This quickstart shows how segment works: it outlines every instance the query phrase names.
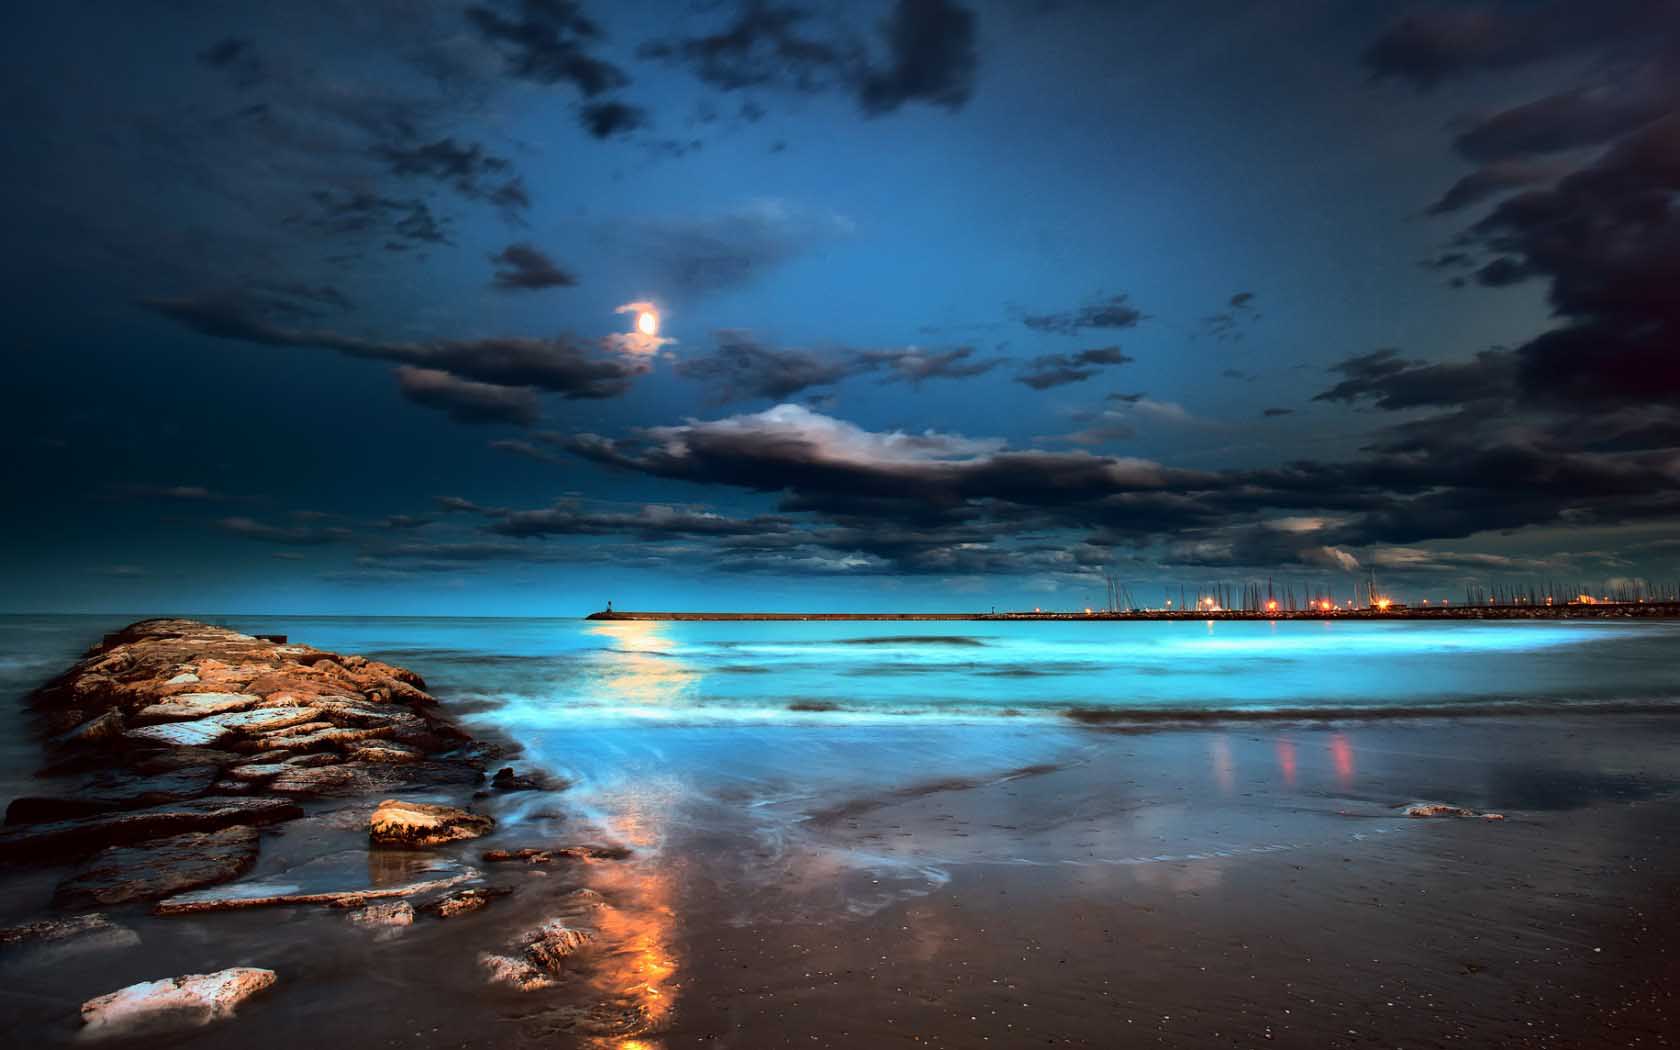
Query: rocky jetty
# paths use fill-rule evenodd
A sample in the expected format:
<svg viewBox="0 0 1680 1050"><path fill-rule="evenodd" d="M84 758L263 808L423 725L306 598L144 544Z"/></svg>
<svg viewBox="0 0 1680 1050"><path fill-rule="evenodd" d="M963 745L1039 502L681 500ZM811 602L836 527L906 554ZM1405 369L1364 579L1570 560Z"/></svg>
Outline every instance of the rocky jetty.
<svg viewBox="0 0 1680 1050"><path fill-rule="evenodd" d="M382 662L244 634L187 620L150 620L110 635L77 664L30 697L46 738L50 764L41 772L42 791L10 802L0 834L0 861L20 863L84 861L60 886L55 900L63 907L87 907L176 897L237 878L250 869L261 851L259 828L303 817L303 799L379 797L402 789L481 783L486 750L445 719L418 674ZM412 844L446 841L493 827L489 818L450 810L456 817L424 816L441 830L429 837L411 831ZM443 808L391 801L384 805L421 816Z"/></svg>

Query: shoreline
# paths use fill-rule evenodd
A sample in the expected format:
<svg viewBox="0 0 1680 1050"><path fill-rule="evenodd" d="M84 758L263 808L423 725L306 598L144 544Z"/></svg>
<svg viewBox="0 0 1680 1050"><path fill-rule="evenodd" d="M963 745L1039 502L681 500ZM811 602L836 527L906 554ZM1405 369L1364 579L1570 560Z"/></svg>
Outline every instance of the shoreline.
<svg viewBox="0 0 1680 1050"><path fill-rule="evenodd" d="M1184 611L1162 610L1071 612L920 613L914 612L825 613L633 611L598 611L583 618L590 621L721 622L1004 622L1315 621L1330 622L1538 620L1680 619L1680 602L1627 602L1556 606L1530 605L1446 606L1380 610L1372 609L1291 610L1238 610Z"/></svg>

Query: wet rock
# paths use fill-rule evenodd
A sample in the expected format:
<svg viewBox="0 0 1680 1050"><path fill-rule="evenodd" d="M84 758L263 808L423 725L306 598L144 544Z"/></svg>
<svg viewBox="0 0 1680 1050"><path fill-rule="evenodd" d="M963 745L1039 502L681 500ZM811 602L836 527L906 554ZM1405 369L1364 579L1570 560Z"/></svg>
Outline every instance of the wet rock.
<svg viewBox="0 0 1680 1050"><path fill-rule="evenodd" d="M493 829L496 824L492 818L451 807L390 799L382 801L370 819L370 840L377 846L404 848L426 848L450 842L479 837Z"/></svg>
<svg viewBox="0 0 1680 1050"><path fill-rule="evenodd" d="M168 916L283 906L316 905L338 908L362 908L370 903L440 893L480 877L478 871L468 868L451 874L393 885L310 890L295 881L265 880L240 883L181 894L160 901L153 909L154 914Z"/></svg>
<svg viewBox="0 0 1680 1050"><path fill-rule="evenodd" d="M131 777L116 773L102 774L91 779L78 790L61 795L20 797L8 805L5 818L6 825L28 824L75 819L103 813L141 808L198 797L208 792L218 776L214 766L196 766L150 776Z"/></svg>
<svg viewBox="0 0 1680 1050"><path fill-rule="evenodd" d="M134 743L160 745L174 747L213 747L232 736L231 732L220 724L206 719L191 721L171 722L148 725L127 730L124 734L125 739Z"/></svg>
<svg viewBox="0 0 1680 1050"><path fill-rule="evenodd" d="M440 918L451 918L479 911L496 899L511 894L512 890L499 887L484 887L459 890L423 905L421 910Z"/></svg>
<svg viewBox="0 0 1680 1050"><path fill-rule="evenodd" d="M526 992L552 987L555 982L553 978L527 960L499 954L481 953L479 957L480 965L486 972L491 983L504 985Z"/></svg>
<svg viewBox="0 0 1680 1050"><path fill-rule="evenodd" d="M255 862L259 849L259 832L250 826L236 826L213 832L191 833L163 838L140 846L110 847L97 853L56 889L55 903L62 907L79 908L155 899L224 882L244 874Z"/></svg>
<svg viewBox="0 0 1680 1050"><path fill-rule="evenodd" d="M140 938L134 931L113 923L102 914L90 914L69 918L51 919L0 929L0 950L9 955L24 948L41 947L61 948L71 946L79 949L109 949L131 947L140 943Z"/></svg>
<svg viewBox="0 0 1680 1050"><path fill-rule="evenodd" d="M516 850L498 849L486 851L481 855L484 861L493 863L502 862L522 861L531 864L542 864L549 863L553 858L552 851L534 848L521 848Z"/></svg>
<svg viewBox="0 0 1680 1050"><path fill-rule="evenodd" d="M363 926L380 927L397 927L410 925L414 922L415 910L412 904L404 899L392 902L368 905L351 912L347 918L352 922Z"/></svg>
<svg viewBox="0 0 1680 1050"><path fill-rule="evenodd" d="M208 974L195 974L132 985L113 993L88 1000L81 1007L84 1030L93 1035L125 1033L141 1030L197 1026L229 1016L239 1003L276 982L277 976L273 970L239 967Z"/></svg>
<svg viewBox="0 0 1680 1050"><path fill-rule="evenodd" d="M336 727L327 722L316 728L315 723L308 723L291 730L282 731L287 735L268 736L254 742L257 749L262 750L286 749L304 751L335 749L367 740L379 739L391 736L396 731L390 726L381 726L361 728Z"/></svg>
<svg viewBox="0 0 1680 1050"><path fill-rule="evenodd" d="M177 694L160 703L143 707L135 717L142 722L169 722L194 720L210 716L242 711L255 706L262 700L260 696L249 694L207 692Z"/></svg>
<svg viewBox="0 0 1680 1050"><path fill-rule="evenodd" d="M512 767L503 767L494 776L490 782L493 789L506 792L530 790L544 790L547 786L547 779L540 774L531 773L517 774Z"/></svg>
<svg viewBox="0 0 1680 1050"><path fill-rule="evenodd" d="M1480 813L1469 808L1436 802L1411 803L1404 807L1404 813L1407 817L1422 818L1452 817L1457 818L1477 818L1497 821L1506 819L1501 813Z"/></svg>
<svg viewBox="0 0 1680 1050"><path fill-rule="evenodd" d="M521 939L523 954L532 964L549 973L557 975L563 972L564 960L574 954L593 939L594 934L591 930L570 926L558 919L551 919L526 933Z"/></svg>
<svg viewBox="0 0 1680 1050"><path fill-rule="evenodd" d="M56 742L63 745L76 746L108 745L120 741L126 728L125 721L121 711L112 709L79 725L58 737Z"/></svg>
<svg viewBox="0 0 1680 1050"><path fill-rule="evenodd" d="M419 748L399 743L384 741L362 745L351 751L349 756L352 760L365 762L402 764L422 761L426 753Z"/></svg>
<svg viewBox="0 0 1680 1050"><path fill-rule="evenodd" d="M196 831L212 831L236 825L258 826L298 818L304 812L296 803L286 799L212 796L143 809L72 820L21 826L0 831L0 860L52 861L87 853L106 846L125 845Z"/></svg>

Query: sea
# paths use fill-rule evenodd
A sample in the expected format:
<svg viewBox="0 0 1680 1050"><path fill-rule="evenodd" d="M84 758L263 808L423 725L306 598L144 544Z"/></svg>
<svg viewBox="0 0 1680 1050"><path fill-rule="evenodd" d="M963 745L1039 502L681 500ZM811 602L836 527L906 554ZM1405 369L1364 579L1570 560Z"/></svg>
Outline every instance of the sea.
<svg viewBox="0 0 1680 1050"><path fill-rule="evenodd" d="M992 622L610 622L565 618L272 617L200 615L196 618L250 633L276 633L324 649L364 654L416 670L468 727L515 742L517 760L572 783L568 798L608 830L653 849L673 829L727 824L749 813L766 834L780 835L827 799L851 799L926 782L1006 776L1109 754L1116 731L1166 734L1156 749L1218 787L1245 765L1282 784L1276 745L1243 738L1242 726L1343 726L1311 736L1285 767L1289 789L1344 795L1358 786L1348 771L1372 769L1371 727L1398 720L1504 719L1534 723L1533 716L1680 710L1673 668L1680 667L1680 623L1656 621ZM69 665L103 634L137 618L120 616L0 616L0 693L15 699ZM15 701L0 711L0 795L27 794L40 749ZM1234 734L1171 734L1185 725L1238 728Z"/></svg>

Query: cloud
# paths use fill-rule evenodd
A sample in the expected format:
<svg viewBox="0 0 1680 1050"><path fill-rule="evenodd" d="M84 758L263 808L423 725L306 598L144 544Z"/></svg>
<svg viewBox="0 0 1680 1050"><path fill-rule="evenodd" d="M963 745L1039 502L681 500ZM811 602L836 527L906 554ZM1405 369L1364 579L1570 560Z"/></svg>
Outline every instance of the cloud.
<svg viewBox="0 0 1680 1050"><path fill-rule="evenodd" d="M635 220L615 225L607 234L609 240L648 269L655 287L672 296L702 296L735 290L754 283L770 271L853 231L853 223L835 213L809 210L778 199L761 199L721 212L691 216Z"/></svg>
<svg viewBox="0 0 1680 1050"><path fill-rule="evenodd" d="M511 194L505 189L512 183L504 182L495 187L487 185L486 179L507 175L511 166L507 159L489 154L477 143L461 145L451 136L427 143L382 144L375 148L374 153L386 163L390 172L396 176L424 178L447 184L466 197L489 200L504 206L522 207L530 204L522 185Z"/></svg>
<svg viewBox="0 0 1680 1050"><path fill-rule="evenodd" d="M239 89L247 89L261 84L266 77L266 70L254 42L247 38L227 37L198 54L199 61L208 67L224 72L233 86Z"/></svg>
<svg viewBox="0 0 1680 1050"><path fill-rule="evenodd" d="M463 423L508 423L521 426L534 426L541 412L536 392L531 388L499 385L463 379L444 371L403 365L395 370L400 391L405 398L418 404L444 411L452 421Z"/></svg>
<svg viewBox="0 0 1680 1050"><path fill-rule="evenodd" d="M1044 354L1029 359L1014 380L1038 391L1087 380L1096 375L1105 367L1130 363L1135 359L1123 353L1117 345L1087 350L1074 354Z"/></svg>
<svg viewBox="0 0 1680 1050"><path fill-rule="evenodd" d="M595 139L606 139L626 134L649 125L649 117L644 109L618 101L591 102L580 108L580 119L583 127Z"/></svg>
<svg viewBox="0 0 1680 1050"><path fill-rule="evenodd" d="M859 86L859 99L867 115L890 113L908 102L919 101L953 110L961 108L971 96L978 62L975 44L976 20L972 11L949 0L899 0L884 29L889 51L886 64L865 74Z"/></svg>
<svg viewBox="0 0 1680 1050"><path fill-rule="evenodd" d="M1433 6L1403 16L1366 49L1361 59L1374 77L1407 80L1420 89L1430 89L1444 81L1479 73L1520 68L1630 40L1662 40L1666 5L1638 0L1609 0L1588 6L1568 0L1512 1Z"/></svg>
<svg viewBox="0 0 1680 1050"><path fill-rule="evenodd" d="M801 349L776 349L758 342L747 331L725 330L716 333L716 347L711 353L679 362L675 367L677 374L711 387L718 403L753 398L783 399L813 387L833 384L858 373L857 359L843 354L824 355Z"/></svg>
<svg viewBox="0 0 1680 1050"><path fill-rule="evenodd" d="M1074 335L1086 329L1128 329L1137 326L1146 316L1130 304L1128 294L1120 293L1097 302L1067 312L1024 316L1022 320L1026 326L1035 330L1057 334Z"/></svg>
<svg viewBox="0 0 1680 1050"><path fill-rule="evenodd" d="M501 49L507 73L512 77L543 84L568 83L589 99L629 83L628 77L617 67L588 53L588 48L602 37L598 26L583 15L580 6L571 0L523 0L499 6L474 5L464 11L468 22L487 40Z"/></svg>
<svg viewBox="0 0 1680 1050"><path fill-rule="evenodd" d="M699 508L646 503L633 512L590 510L576 500L536 510L508 511L499 514L485 529L500 535L523 538L562 535L624 534L650 539L672 536L758 536L788 531L788 519L776 516L760 516L744 519L732 518Z"/></svg>
<svg viewBox="0 0 1680 1050"><path fill-rule="evenodd" d="M558 287L572 287L578 283L574 275L560 267L544 253L529 243L514 243L489 258L497 267L491 285L499 290L539 290Z"/></svg>
<svg viewBox="0 0 1680 1050"><path fill-rule="evenodd" d="M621 396L650 366L644 361L600 357L568 338L487 337L478 339L395 342L354 336L327 329L294 329L272 323L239 297L213 295L182 299L146 299L142 306L208 337L272 346L327 348L349 356L451 373L457 378L506 387L531 387L572 399L601 399Z"/></svg>
<svg viewBox="0 0 1680 1050"><path fill-rule="evenodd" d="M1295 410L1291 408L1279 407L1268 407L1261 412L1262 416L1266 418L1272 418L1285 416L1294 414Z"/></svg>
<svg viewBox="0 0 1680 1050"><path fill-rule="evenodd" d="M1549 166L1519 162L1497 162L1480 168L1462 177L1429 206L1428 213L1432 215L1446 215L1522 187L1549 180L1558 174L1557 170ZM1462 252L1442 255L1433 268L1442 268L1439 260L1451 260L1450 266L1466 258Z"/></svg>
<svg viewBox="0 0 1680 1050"><path fill-rule="evenodd" d="M191 484L161 485L121 484L112 486L109 491L116 498L140 500L158 500L191 503L219 502L225 500L224 496L203 485Z"/></svg>
<svg viewBox="0 0 1680 1050"><path fill-rule="evenodd" d="M1331 371L1344 376L1340 382L1315 396L1314 401L1369 402L1384 410L1456 405L1503 396L1510 391L1516 368L1511 353L1498 350L1480 351L1472 361L1436 363L1408 360L1391 347L1366 354L1351 356L1331 366Z"/></svg>
<svg viewBox="0 0 1680 1050"><path fill-rule="evenodd" d="M934 379L960 379L981 375L1002 364L1002 358L976 359L972 346L930 351L917 347L860 350L842 349L822 352L793 348L774 348L757 341L748 331L724 330L715 334L716 346L712 353L678 362L676 373L710 386L716 403L755 398L780 400L817 386L831 385L860 375L883 374L882 382L904 382L916 385Z"/></svg>
<svg viewBox="0 0 1680 1050"><path fill-rule="evenodd" d="M745 0L735 8L729 21L708 34L650 40L638 50L639 57L682 65L703 83L723 91L755 89L810 93L837 91L849 93L866 116L885 115L915 101L955 111L971 98L978 66L976 17L971 10L950 0L896 0L873 42L836 17L819 26L807 10L768 0Z"/></svg>
<svg viewBox="0 0 1680 1050"><path fill-rule="evenodd" d="M339 542L349 539L352 534L350 530L342 527L324 527L307 525L283 526L264 523L245 516L224 517L215 522L217 528L230 534L259 541L295 546L314 546Z"/></svg>

